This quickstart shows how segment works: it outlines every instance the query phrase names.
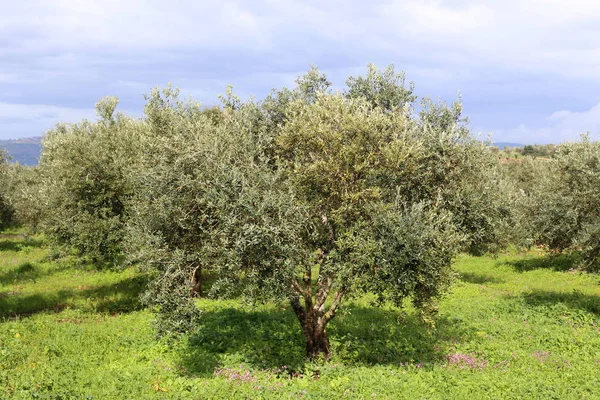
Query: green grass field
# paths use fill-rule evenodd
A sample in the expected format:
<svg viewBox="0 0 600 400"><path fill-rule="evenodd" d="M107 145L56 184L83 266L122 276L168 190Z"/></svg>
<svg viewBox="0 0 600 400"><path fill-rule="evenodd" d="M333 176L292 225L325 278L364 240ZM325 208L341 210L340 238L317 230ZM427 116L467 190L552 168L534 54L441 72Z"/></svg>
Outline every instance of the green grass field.
<svg viewBox="0 0 600 400"><path fill-rule="evenodd" d="M42 238L25 238L17 232L0 233L0 399L111 399L304 398L477 399L520 398L563 399L600 398L600 278L572 270L568 257L549 259L540 254L512 254L494 258L461 256L454 265L461 276L441 303L436 330L426 330L410 309L375 308L368 297L348 301L344 310L331 323L328 331L335 356L328 364L308 363L304 360L303 342L296 319L286 306L272 305L253 307L234 301L198 300L205 321L195 334L179 340L157 340L152 326L153 314L139 305L138 298L147 278L132 268L122 271L100 271L67 259L53 260Z"/></svg>

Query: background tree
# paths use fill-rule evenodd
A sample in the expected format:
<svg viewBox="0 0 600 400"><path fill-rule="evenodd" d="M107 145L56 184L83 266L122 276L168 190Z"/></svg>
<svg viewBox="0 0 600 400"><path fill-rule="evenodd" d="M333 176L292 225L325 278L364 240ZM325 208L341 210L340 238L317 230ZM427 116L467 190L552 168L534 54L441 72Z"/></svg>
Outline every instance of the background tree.
<svg viewBox="0 0 600 400"><path fill-rule="evenodd" d="M0 229L5 228L12 223L13 219L14 210L9 200L9 195L8 191L10 183L9 176L8 156L5 150L0 150Z"/></svg>
<svg viewBox="0 0 600 400"><path fill-rule="evenodd" d="M560 192L564 196L570 199L568 213L575 216L577 231L573 241L582 252L583 259L582 263L584 268L591 271L600 271L600 141L591 141L588 135L584 135L580 141L563 144L557 151L556 158L558 166L564 186Z"/></svg>
<svg viewBox="0 0 600 400"><path fill-rule="evenodd" d="M534 146L530 145L525 145L523 148L523 155L528 156L532 156L535 154L535 150Z"/></svg>
<svg viewBox="0 0 600 400"><path fill-rule="evenodd" d="M34 231L37 230L42 217L41 198L40 200L41 178L38 166L28 166L17 164L9 165L8 171L7 190L7 196L12 206L14 214L14 222L19 225L26 227Z"/></svg>
<svg viewBox="0 0 600 400"><path fill-rule="evenodd" d="M600 267L600 143L591 141L588 136L583 136L581 141L561 144L557 147L551 159L524 160L521 164L512 166L512 178L516 188L522 193L522 200L519 207L523 229L528 232L531 243L544 245L557 252L572 250L582 253L582 266L587 269L597 271Z"/></svg>
<svg viewBox="0 0 600 400"><path fill-rule="evenodd" d="M571 190L579 184L571 182L573 172L568 172L572 165L577 164L576 157L588 157L582 148L593 148L593 142L583 138L583 141L558 145L530 145L526 153L524 148L515 149L528 156L503 165L502 170L504 176L501 180L507 200L507 206L510 210L512 226L507 235L513 245L527 247L537 245L546 247L554 254L569 250L576 250L582 246L579 237L581 230L581 221L593 216L593 213L584 212ZM567 148L575 149L567 152Z"/></svg>
<svg viewBox="0 0 600 400"><path fill-rule="evenodd" d="M101 100L96 107L100 120L96 123L85 121L75 125L61 124L47 133L43 141L43 149L40 161L42 188L40 192L43 214L41 227L55 243L70 251L75 249L80 255L89 257L94 261L114 262L122 255L123 249L124 228L127 217L127 202L133 191L132 182L128 180L128 171L137 158L138 135L141 128L140 122L113 112L119 100L109 97Z"/></svg>

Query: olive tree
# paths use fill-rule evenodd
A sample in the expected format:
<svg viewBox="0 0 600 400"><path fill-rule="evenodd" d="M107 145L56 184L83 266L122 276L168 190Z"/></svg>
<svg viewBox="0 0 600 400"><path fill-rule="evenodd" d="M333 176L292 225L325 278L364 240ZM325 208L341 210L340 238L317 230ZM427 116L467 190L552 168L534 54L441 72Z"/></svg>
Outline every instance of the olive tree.
<svg viewBox="0 0 600 400"><path fill-rule="evenodd" d="M96 122L84 121L77 124L59 124L44 137L40 165L41 184L40 197L42 212L41 228L55 243L68 250L72 250L95 261L113 262L122 256L125 223L127 218L127 201L134 189L127 172L137 158L137 136L141 126L140 122L114 112L118 100L110 97L101 100L96 107L100 120Z"/></svg>
<svg viewBox="0 0 600 400"><path fill-rule="evenodd" d="M18 164L9 165L7 183L7 195L13 210L13 217L14 223L28 228L33 230L37 230L41 219L42 209L40 200L41 178L38 166L29 166Z"/></svg>
<svg viewBox="0 0 600 400"><path fill-rule="evenodd" d="M0 228L12 225L26 226L34 229L39 221L41 209L39 205L40 201L38 193L39 193L40 181L38 168L34 166L25 166L18 163L14 164L8 164L6 153L0 150Z"/></svg>
<svg viewBox="0 0 600 400"><path fill-rule="evenodd" d="M0 229L7 227L12 222L14 210L9 200L8 188L10 183L9 178L9 173L8 156L5 150L0 150Z"/></svg>
<svg viewBox="0 0 600 400"><path fill-rule="evenodd" d="M581 252L583 268L597 272L600 268L600 142L590 140L589 136L584 135L580 141L561 144L556 149L551 159L531 159L513 167L512 176L516 186L522 193L521 211L523 228L528 232L531 243L544 245L554 251L574 250Z"/></svg>
<svg viewBox="0 0 600 400"><path fill-rule="evenodd" d="M190 327L183 322L194 315L187 280L200 265L210 269L215 279L208 296L242 296L255 301L287 301L299 320L309 357L331 354L326 329L345 299L366 292L376 293L381 303L389 301L399 305L409 297L426 318L435 312L435 301L452 281L451 259L463 246L491 240L489 236L477 237L475 231L498 217L497 203L486 201L486 192L477 196L473 191L489 182L493 174L481 170L493 166L483 145L472 138L459 117L460 108L428 103L421 114L415 116L405 101L379 102L375 91L355 90L340 94L330 93L328 81L315 69L298 81L298 88L274 92L264 103L242 102L229 94L216 124L194 101L181 102L173 89L151 93L146 108L146 129L143 140L146 151L135 180L141 185L133 202L132 238L139 256L161 273L146 295L146 300L159 306L162 313L161 327L167 331ZM413 99L407 91L397 90L409 102ZM379 79L374 71L369 79Z"/></svg>

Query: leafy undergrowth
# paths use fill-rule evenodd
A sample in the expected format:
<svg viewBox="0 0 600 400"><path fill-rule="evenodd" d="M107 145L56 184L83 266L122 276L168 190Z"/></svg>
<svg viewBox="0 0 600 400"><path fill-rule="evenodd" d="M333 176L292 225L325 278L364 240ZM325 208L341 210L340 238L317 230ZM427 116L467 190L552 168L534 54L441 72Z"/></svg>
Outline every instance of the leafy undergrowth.
<svg viewBox="0 0 600 400"><path fill-rule="evenodd" d="M392 308L374 308L369 298L356 299L331 323L329 334L335 356L328 364L304 362L302 338L293 315L285 306L272 305L249 307L234 301L199 300L205 322L194 334L176 341L157 340L152 327L152 314L139 305L138 296L147 278L135 270L103 271L67 260L51 260L42 238L26 238L14 232L0 234L0 373L0 398L88 399L205 398L442 398L535 398L599 398L600 338L600 283L598 277L572 270L568 257L550 259L535 253L506 255L496 258L462 256L455 265L460 277L441 305L436 330L428 331L409 308L405 313Z"/></svg>

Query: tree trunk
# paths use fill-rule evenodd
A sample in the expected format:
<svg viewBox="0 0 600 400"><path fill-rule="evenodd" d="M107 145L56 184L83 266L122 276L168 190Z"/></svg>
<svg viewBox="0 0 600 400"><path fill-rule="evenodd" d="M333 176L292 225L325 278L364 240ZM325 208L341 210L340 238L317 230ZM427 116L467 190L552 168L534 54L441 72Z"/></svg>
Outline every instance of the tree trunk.
<svg viewBox="0 0 600 400"><path fill-rule="evenodd" d="M327 360L330 356L330 348L326 330L326 325L329 319L321 310L310 307L306 309L300 305L299 297L296 297L291 300L292 307L300 323L306 344L306 352L307 358L312 359L322 357Z"/></svg>
<svg viewBox="0 0 600 400"><path fill-rule="evenodd" d="M290 299L291 305L300 323L306 342L306 351L308 359L314 359L322 356L326 361L330 356L330 347L326 331L326 325L335 316L337 309L345 295L346 289L343 285L337 289L329 307L325 307L334 285L334 274L328 273L319 267L319 277L317 283L316 292L312 286L313 281L312 262L305 266L304 275L301 282L298 278L292 279L291 284L294 293ZM328 251L320 251L315 261L321 265ZM332 237L334 238L333 228L329 225ZM327 218L323 215L323 222L327 225ZM302 298L304 305L300 304Z"/></svg>
<svg viewBox="0 0 600 400"><path fill-rule="evenodd" d="M330 348L326 330L326 323L321 317L315 321L309 324L305 324L303 330L306 341L306 354L309 359L316 359L322 356L326 361L330 356Z"/></svg>
<svg viewBox="0 0 600 400"><path fill-rule="evenodd" d="M202 285L203 281L202 274L202 267L197 267L194 272L193 274L192 281L193 286L190 293L191 297L201 297L202 295Z"/></svg>

